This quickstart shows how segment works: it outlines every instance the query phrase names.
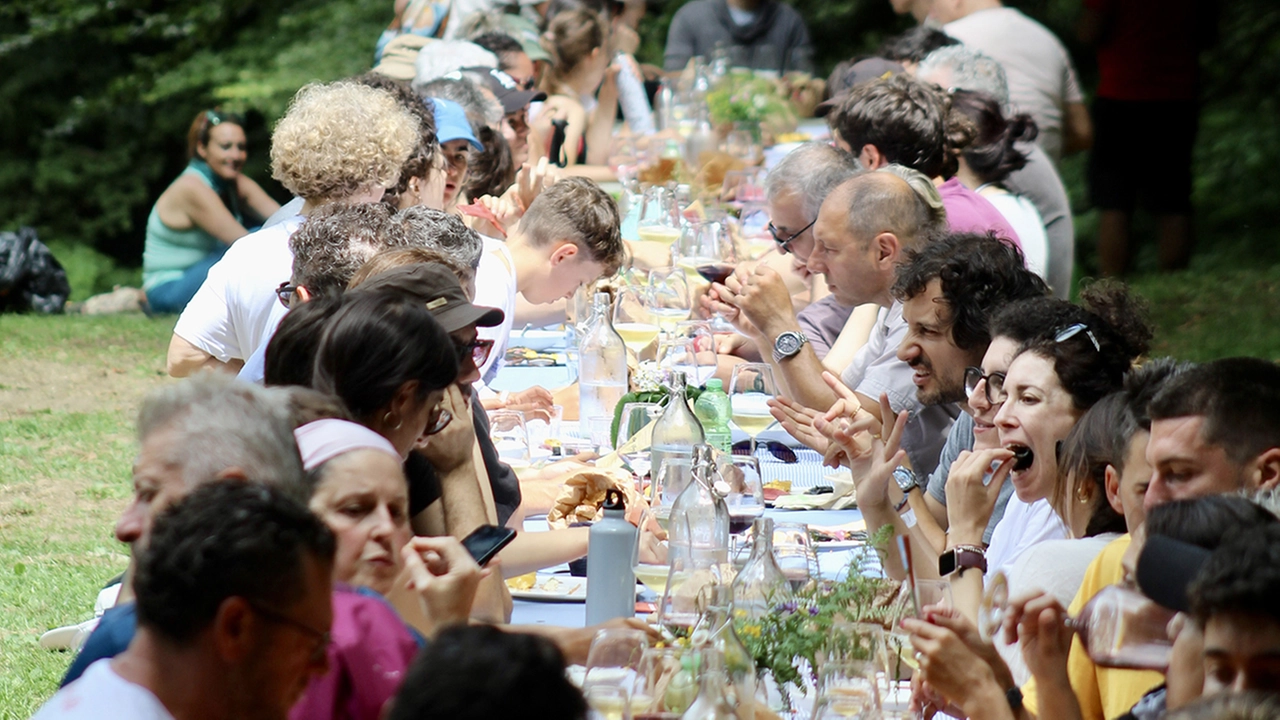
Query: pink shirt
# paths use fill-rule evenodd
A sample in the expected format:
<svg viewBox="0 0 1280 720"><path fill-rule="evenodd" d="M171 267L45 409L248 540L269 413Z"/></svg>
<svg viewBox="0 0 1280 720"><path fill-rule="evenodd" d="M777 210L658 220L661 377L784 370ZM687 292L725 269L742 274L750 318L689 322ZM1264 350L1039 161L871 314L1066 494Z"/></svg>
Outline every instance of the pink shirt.
<svg viewBox="0 0 1280 720"><path fill-rule="evenodd" d="M952 232L972 232L981 233L994 232L1000 238L1021 249L1022 245L1019 237L1012 227L990 201L961 184L958 178L953 177L938 187L946 212L948 223Z"/></svg>

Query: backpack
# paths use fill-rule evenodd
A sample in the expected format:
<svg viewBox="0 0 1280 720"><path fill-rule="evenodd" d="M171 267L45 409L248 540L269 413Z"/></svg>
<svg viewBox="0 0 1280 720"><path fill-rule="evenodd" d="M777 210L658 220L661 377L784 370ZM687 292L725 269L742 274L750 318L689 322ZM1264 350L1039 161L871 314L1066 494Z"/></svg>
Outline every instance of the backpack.
<svg viewBox="0 0 1280 720"><path fill-rule="evenodd" d="M65 272L48 247L38 240L36 231L29 227L22 227L16 232L0 231L0 312L23 312L32 311L44 314L57 314L63 311L71 289Z"/></svg>

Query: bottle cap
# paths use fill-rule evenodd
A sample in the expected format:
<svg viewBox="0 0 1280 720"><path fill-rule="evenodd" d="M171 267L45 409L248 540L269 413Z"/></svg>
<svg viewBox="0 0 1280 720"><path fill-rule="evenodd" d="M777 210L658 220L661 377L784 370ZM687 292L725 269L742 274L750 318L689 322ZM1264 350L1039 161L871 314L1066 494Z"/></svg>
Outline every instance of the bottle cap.
<svg viewBox="0 0 1280 720"><path fill-rule="evenodd" d="M707 390L716 391L723 391L723 383L721 379L717 378L712 378L707 381L706 386Z"/></svg>
<svg viewBox="0 0 1280 720"><path fill-rule="evenodd" d="M603 505L603 510L610 510L625 511L625 502L623 494L618 490L614 488L606 489L605 497L605 501Z"/></svg>

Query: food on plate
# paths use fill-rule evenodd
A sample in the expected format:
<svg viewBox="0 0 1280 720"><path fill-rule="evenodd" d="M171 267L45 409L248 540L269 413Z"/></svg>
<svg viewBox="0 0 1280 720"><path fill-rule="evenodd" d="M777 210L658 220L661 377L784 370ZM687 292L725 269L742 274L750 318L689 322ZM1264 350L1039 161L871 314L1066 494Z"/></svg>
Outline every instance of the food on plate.
<svg viewBox="0 0 1280 720"><path fill-rule="evenodd" d="M534 585L536 581L536 572L531 572L526 574L506 579L506 583L509 588L513 590L530 590Z"/></svg>

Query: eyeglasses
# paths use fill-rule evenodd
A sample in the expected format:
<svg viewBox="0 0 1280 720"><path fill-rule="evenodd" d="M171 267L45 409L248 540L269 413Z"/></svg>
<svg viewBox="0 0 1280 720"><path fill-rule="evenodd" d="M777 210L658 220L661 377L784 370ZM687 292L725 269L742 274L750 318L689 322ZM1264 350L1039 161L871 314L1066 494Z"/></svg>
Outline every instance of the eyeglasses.
<svg viewBox="0 0 1280 720"><path fill-rule="evenodd" d="M441 408L437 408L428 419L427 428L424 433L425 436L431 436L437 434L445 429L453 419L452 415L448 410Z"/></svg>
<svg viewBox="0 0 1280 720"><path fill-rule="evenodd" d="M458 363L463 364L469 354L477 369L482 367L487 361L495 343L493 339L477 338L468 343L459 343L455 341Z"/></svg>
<svg viewBox="0 0 1280 720"><path fill-rule="evenodd" d="M1054 339L1055 343L1061 343L1081 333L1085 333L1092 343L1096 351L1101 352L1100 344L1096 337L1085 323L1077 323L1066 327L1061 330L1056 334Z"/></svg>
<svg viewBox="0 0 1280 720"><path fill-rule="evenodd" d="M982 369L977 367L967 367L964 374L964 386L967 395L971 396L976 393L978 384L985 380L984 395L988 403L993 406L1004 402L1007 398L1007 393L1004 388L1004 382L1007 375L1003 372L993 372L988 375L983 373Z"/></svg>
<svg viewBox="0 0 1280 720"><path fill-rule="evenodd" d="M278 286L275 291L280 302L286 309L290 308L290 301L299 286L294 285L287 281L285 281Z"/></svg>
<svg viewBox="0 0 1280 720"><path fill-rule="evenodd" d="M771 221L767 226L767 229L783 253L791 252L790 244L797 238L816 224L816 218L803 228L796 232L785 238L780 237L778 230Z"/></svg>
<svg viewBox="0 0 1280 720"><path fill-rule="evenodd" d="M324 662L327 649L331 642L330 632L317 630L302 622L263 605L246 599L247 604L257 613L272 622L289 626L314 639L315 644L309 657L309 662L315 666Z"/></svg>
<svg viewBox="0 0 1280 720"><path fill-rule="evenodd" d="M757 442L757 448L764 448L776 459L786 464L798 463L798 457L793 449L780 441L772 440L765 442ZM751 456L750 440L744 440L732 445L731 450L733 455L744 456Z"/></svg>

